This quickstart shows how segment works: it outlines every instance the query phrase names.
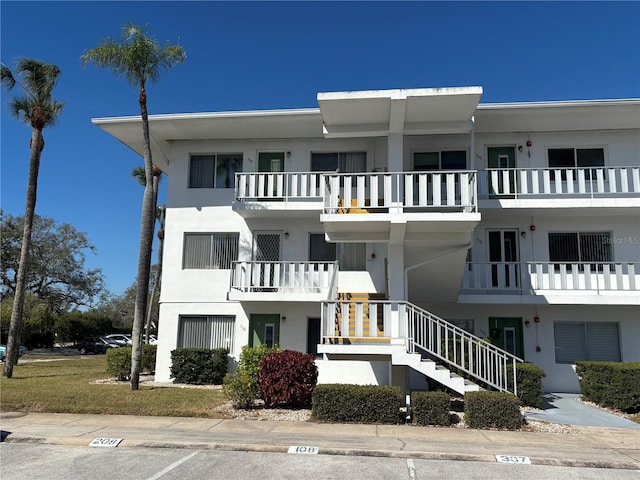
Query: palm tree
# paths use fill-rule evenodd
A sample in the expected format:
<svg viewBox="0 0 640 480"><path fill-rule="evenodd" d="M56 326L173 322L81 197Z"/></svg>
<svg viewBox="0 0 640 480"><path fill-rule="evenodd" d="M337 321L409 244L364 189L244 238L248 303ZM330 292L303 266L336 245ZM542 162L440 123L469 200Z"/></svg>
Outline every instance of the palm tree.
<svg viewBox="0 0 640 480"><path fill-rule="evenodd" d="M81 58L82 65L90 64L110 70L119 77L123 76L131 84L139 89L139 104L141 115L144 146L143 153L145 176L145 187L142 204L138 269L136 284L136 301L132 331L131 390L138 390L141 359L142 328L146 313L151 265L151 252L155 219L154 182L154 166L152 160L147 105L146 83L158 81L161 73L184 61L186 57L185 51L180 46L168 44L161 46L152 38L146 34L144 27L128 24L122 28L122 39L106 39L98 46L86 52Z"/></svg>
<svg viewBox="0 0 640 480"><path fill-rule="evenodd" d="M37 186L41 154L45 144L43 134L43 129L54 124L64 105L51 97L61 70L55 65L23 57L16 63L15 74L5 65L1 64L1 83L9 91L17 85L23 90L23 94L12 98L9 105L12 116L32 126L30 145L30 157L22 242L16 283L16 287L10 323L4 372L4 377L11 378L14 366L17 361L20 333L21 333L26 281L31 244L31 240L37 195Z"/></svg>
<svg viewBox="0 0 640 480"><path fill-rule="evenodd" d="M144 334L144 342L149 344L149 338L151 322L155 297L157 293L161 279L162 272L163 248L166 209L164 205L158 207L157 202L159 187L163 172L154 165L154 180L153 184L154 202L156 210L156 219L159 223L159 230L157 234L158 242L158 261L155 279L147 307ZM145 172L143 167L137 167L132 171L132 176L137 179L138 183L145 187Z"/></svg>

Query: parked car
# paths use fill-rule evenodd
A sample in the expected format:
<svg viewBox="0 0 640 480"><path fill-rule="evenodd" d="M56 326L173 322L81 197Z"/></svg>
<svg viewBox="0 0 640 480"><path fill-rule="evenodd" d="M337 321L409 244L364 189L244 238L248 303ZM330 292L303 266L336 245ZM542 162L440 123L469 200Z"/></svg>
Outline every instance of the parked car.
<svg viewBox="0 0 640 480"><path fill-rule="evenodd" d="M132 346L131 335L123 334L110 334L105 337L106 338L111 339L121 343L125 346Z"/></svg>
<svg viewBox="0 0 640 480"><path fill-rule="evenodd" d="M122 344L110 339L103 337L87 337L81 341L78 345L78 349L81 354L91 353L98 354L104 354L108 349L113 348L118 348L123 346Z"/></svg>
<svg viewBox="0 0 640 480"><path fill-rule="evenodd" d="M4 361L4 358L6 354L6 349L7 349L6 345L0 345L0 361ZM19 357L27 353L28 351L27 347L26 346L20 345L18 348L18 355Z"/></svg>

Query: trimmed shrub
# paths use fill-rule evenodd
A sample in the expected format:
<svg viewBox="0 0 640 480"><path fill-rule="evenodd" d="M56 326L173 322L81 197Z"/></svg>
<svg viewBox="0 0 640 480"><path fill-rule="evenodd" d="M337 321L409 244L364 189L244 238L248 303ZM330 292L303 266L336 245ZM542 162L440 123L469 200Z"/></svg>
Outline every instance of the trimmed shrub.
<svg viewBox="0 0 640 480"><path fill-rule="evenodd" d="M622 363L612 362L581 361L576 363L576 373L579 379L581 391L584 398L600 405L617 409L629 413L640 412L640 362L628 362Z"/></svg>
<svg viewBox="0 0 640 480"><path fill-rule="evenodd" d="M451 399L448 393L442 392L437 392L429 391L423 392L417 391L411 393L411 406L413 423L420 425L427 425L450 426L450 407Z"/></svg>
<svg viewBox="0 0 640 480"><path fill-rule="evenodd" d="M277 345L271 348L265 345L253 347L243 347L235 373L227 375L224 380L223 391L232 403L235 408L248 408L252 406L255 400L260 398L259 374L261 365L263 360L268 354L280 351L280 347Z"/></svg>
<svg viewBox="0 0 640 480"><path fill-rule="evenodd" d="M277 345L273 347L269 347L265 345L259 345L261 346L252 347L244 346L240 355L238 369L243 370L250 378L254 380L255 384L259 385L259 373L263 360L268 354L281 351L281 348Z"/></svg>
<svg viewBox="0 0 640 480"><path fill-rule="evenodd" d="M371 386L336 384L320 384L314 390L312 396L312 416L319 420L335 422L381 423L396 424L405 419L400 414L400 409L403 405L402 392L399 387L391 386Z"/></svg>
<svg viewBox="0 0 640 480"><path fill-rule="evenodd" d="M209 349L187 348L173 350L171 353L171 377L174 378L174 382L198 385L222 384L224 377L227 372L228 364L228 356L229 350L225 348Z"/></svg>
<svg viewBox="0 0 640 480"><path fill-rule="evenodd" d="M151 374L155 373L156 358L157 350L157 346L155 345L143 344L142 348L141 369L143 371Z"/></svg>
<svg viewBox="0 0 640 480"><path fill-rule="evenodd" d="M520 408L520 400L515 396L508 393L481 391L475 392L467 392L464 397L464 416L466 425L471 428L486 429L504 429L511 430L520 429L522 422Z"/></svg>
<svg viewBox="0 0 640 480"><path fill-rule="evenodd" d="M223 392L228 397L235 409L245 409L251 407L259 395L259 391L258 386L247 372L243 370L238 370L232 374L228 374L224 377L223 386Z"/></svg>
<svg viewBox="0 0 640 480"><path fill-rule="evenodd" d="M112 348L107 351L107 364L106 371L120 381L124 381L130 379L131 369L131 347L122 347L120 348Z"/></svg>
<svg viewBox="0 0 640 480"><path fill-rule="evenodd" d="M107 373L114 376L120 381L129 380L131 371L131 363L132 347L121 347L107 350ZM141 369L141 373L154 373L155 369L156 353L156 346L150 345L144 345L142 350Z"/></svg>
<svg viewBox="0 0 640 480"><path fill-rule="evenodd" d="M546 375L544 370L533 363L517 363L516 365L517 395L523 405L539 408L542 406L542 380ZM510 389L513 387L512 376L508 375L508 386Z"/></svg>
<svg viewBox="0 0 640 480"><path fill-rule="evenodd" d="M318 371L315 361L315 355L288 350L280 352L269 353L262 361L259 376L260 391L266 407L272 407L278 405L285 405L300 408L310 407L312 394L317 382Z"/></svg>

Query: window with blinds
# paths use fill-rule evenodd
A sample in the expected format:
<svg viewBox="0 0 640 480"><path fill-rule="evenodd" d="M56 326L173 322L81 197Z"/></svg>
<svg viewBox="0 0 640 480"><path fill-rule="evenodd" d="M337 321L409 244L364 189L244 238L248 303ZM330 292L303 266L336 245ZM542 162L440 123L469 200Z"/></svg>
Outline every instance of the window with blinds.
<svg viewBox="0 0 640 480"><path fill-rule="evenodd" d="M242 172L243 162L243 158L242 154L218 154L216 155L195 155L190 157L189 184L189 188L233 188L235 173Z"/></svg>
<svg viewBox="0 0 640 480"><path fill-rule="evenodd" d="M235 322L235 316L182 316L180 319L177 348L204 348L208 349L221 348L227 348L230 352L234 352Z"/></svg>
<svg viewBox="0 0 640 480"><path fill-rule="evenodd" d="M621 361L619 334L619 327L617 323L592 322L554 322L554 335L556 364L573 364L578 361L586 360L597 361L610 361L617 362Z"/></svg>
<svg viewBox="0 0 640 480"><path fill-rule="evenodd" d="M548 233L549 247L549 261L556 263L584 262L605 263L612 261L611 240L611 232L569 232L567 233Z"/></svg>
<svg viewBox="0 0 640 480"><path fill-rule="evenodd" d="M239 233L186 233L184 237L183 264L183 269L230 269L233 261L236 261L238 256Z"/></svg>

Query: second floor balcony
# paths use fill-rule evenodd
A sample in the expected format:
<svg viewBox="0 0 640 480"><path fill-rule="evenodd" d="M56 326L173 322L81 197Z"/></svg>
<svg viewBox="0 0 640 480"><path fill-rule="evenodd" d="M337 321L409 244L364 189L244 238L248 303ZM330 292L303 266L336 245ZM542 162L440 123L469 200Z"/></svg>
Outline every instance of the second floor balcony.
<svg viewBox="0 0 640 480"><path fill-rule="evenodd" d="M640 167L602 167L580 168L550 168L516 168L490 169L479 172L479 195L482 207L529 208L616 207L640 207Z"/></svg>
<svg viewBox="0 0 640 480"><path fill-rule="evenodd" d="M338 262L284 261L271 262L261 261L237 261L232 264L229 296L229 300L252 301L318 301L327 300L335 296L337 282L338 268Z"/></svg>
<svg viewBox="0 0 640 480"><path fill-rule="evenodd" d="M492 295L517 295L526 303L522 296L538 296L540 300L532 303L563 303L586 302L585 296L599 297L594 303L602 302L628 304L640 304L640 262L496 262L478 263L465 264L460 293L460 300L479 301L486 301L490 303L501 303Z"/></svg>

